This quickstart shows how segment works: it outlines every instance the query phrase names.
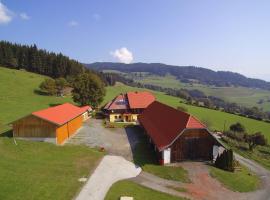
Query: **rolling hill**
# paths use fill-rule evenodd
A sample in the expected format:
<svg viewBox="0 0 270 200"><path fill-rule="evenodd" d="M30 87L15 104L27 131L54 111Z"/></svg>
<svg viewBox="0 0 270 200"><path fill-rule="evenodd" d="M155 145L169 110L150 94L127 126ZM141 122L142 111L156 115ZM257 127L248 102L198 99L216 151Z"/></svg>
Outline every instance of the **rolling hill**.
<svg viewBox="0 0 270 200"><path fill-rule="evenodd" d="M71 97L58 97L44 96L35 91L37 90L40 83L44 80L45 76L38 75L36 74L18 70L14 70L0 67L0 91L1 95L0 102L0 108L1 112L0 119L1 124L0 129L3 131L8 129L8 123L41 108L45 108L59 103L72 102ZM174 107L182 106L187 108L189 113L190 113L207 123L212 130L223 130L228 128L233 123L240 122L246 126L248 132L252 133L256 131L261 131L270 141L270 123L255 120L243 117L214 110L193 106L181 103L179 98L166 95L160 92L150 91L155 94L157 100ZM110 86L106 88L107 93L102 104L104 104L121 92L143 90L140 88L135 88L118 83L114 86Z"/></svg>
<svg viewBox="0 0 270 200"><path fill-rule="evenodd" d="M131 65L120 64L119 67L116 63L111 64L103 63L94 63L86 66L96 70L101 70L108 73L117 73L126 78L131 79L139 83L158 86L166 88L195 90L199 90L205 93L206 95L218 97L228 102L231 102L248 107L257 106L255 107L261 108L265 111L270 111L270 93L268 89L268 82L263 81L255 79L250 79L243 76L239 74L232 73L231 80L223 79L224 83L220 84L220 82L213 82L217 84L209 84L214 77L207 75L210 81L201 81L201 76L205 76L209 72L210 74L214 73L218 73L211 70L201 68L187 67L178 67L179 69L183 68L190 72L197 71L195 75L198 79L188 79L187 81L188 76L185 76L185 73L181 74L185 78L180 78L173 74L172 70L168 70L172 67L165 65L163 65L157 68L165 68L165 71L159 72L158 73L154 70L148 69L150 66L154 66L156 64L142 64L142 67L139 63ZM264 83L262 87L258 88L255 84L238 84L236 81L234 86L231 82L234 80L239 78L239 80L244 79L246 81L258 81ZM230 76L231 72L226 72L227 76ZM196 75L196 74L201 73L201 75ZM124 69L125 66L128 69ZM166 71L167 67L169 69ZM182 73L181 71L178 73Z"/></svg>

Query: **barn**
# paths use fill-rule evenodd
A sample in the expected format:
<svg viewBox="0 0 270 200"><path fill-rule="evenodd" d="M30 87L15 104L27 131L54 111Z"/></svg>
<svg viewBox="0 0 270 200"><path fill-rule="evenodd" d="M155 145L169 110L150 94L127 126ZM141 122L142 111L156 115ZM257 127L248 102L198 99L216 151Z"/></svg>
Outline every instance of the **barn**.
<svg viewBox="0 0 270 200"><path fill-rule="evenodd" d="M145 134L148 136L150 142L153 146L157 154L159 160L161 164L165 164L177 162L185 160L213 160L213 148L221 146L217 140L212 135L208 130L206 126L197 119L189 114L175 109L159 102L155 101L147 107L142 114L138 118L140 124L144 129Z"/></svg>
<svg viewBox="0 0 270 200"><path fill-rule="evenodd" d="M31 114L16 121L12 123L13 129L13 136L19 138L26 138L39 141L46 141L51 142L57 144L62 144L70 137L81 127L85 117L85 112L86 114L91 107L87 106L81 108L68 103L64 104L60 105L31 113Z"/></svg>

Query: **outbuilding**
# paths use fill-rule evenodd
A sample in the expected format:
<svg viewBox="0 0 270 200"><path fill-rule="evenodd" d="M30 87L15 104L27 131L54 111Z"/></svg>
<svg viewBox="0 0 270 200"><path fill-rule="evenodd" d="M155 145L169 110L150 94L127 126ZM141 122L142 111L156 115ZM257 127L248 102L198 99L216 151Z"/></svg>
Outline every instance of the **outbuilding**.
<svg viewBox="0 0 270 200"><path fill-rule="evenodd" d="M72 136L82 125L84 118L83 114L88 112L89 107L84 107L80 108L69 103L64 104L60 105L31 113L31 114L16 121L12 123L13 129L13 136L19 138L27 138L33 140L42 141L46 141L51 142L57 144L64 144L65 140Z"/></svg>
<svg viewBox="0 0 270 200"><path fill-rule="evenodd" d="M213 150L214 146L221 146L217 140L214 137L208 130L206 126L197 119L189 114L175 109L162 103L155 101L146 108L143 112L138 118L140 125L144 128L145 132L149 139L149 141L153 146L157 153L158 158L161 164L165 164L177 162L185 160L213 160Z"/></svg>

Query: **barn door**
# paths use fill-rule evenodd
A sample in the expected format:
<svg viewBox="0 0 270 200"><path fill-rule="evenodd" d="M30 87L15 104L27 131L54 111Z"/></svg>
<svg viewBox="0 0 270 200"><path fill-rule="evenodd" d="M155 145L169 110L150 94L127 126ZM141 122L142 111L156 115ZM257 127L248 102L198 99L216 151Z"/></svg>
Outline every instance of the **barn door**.
<svg viewBox="0 0 270 200"><path fill-rule="evenodd" d="M186 149L186 158L188 159L195 160L193 159L198 159L199 155L198 151L199 139L200 138L186 138L185 147L186 145L185 151Z"/></svg>
<svg viewBox="0 0 270 200"><path fill-rule="evenodd" d="M211 158L212 146L208 139L207 138L193 137L191 138L186 138L185 141L185 158L188 159L192 160L201 159L209 159Z"/></svg>

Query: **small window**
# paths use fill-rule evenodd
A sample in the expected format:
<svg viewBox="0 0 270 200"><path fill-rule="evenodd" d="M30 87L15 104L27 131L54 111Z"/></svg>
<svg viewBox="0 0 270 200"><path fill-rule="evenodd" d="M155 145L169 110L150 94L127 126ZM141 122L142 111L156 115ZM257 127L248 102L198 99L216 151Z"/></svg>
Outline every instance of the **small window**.
<svg viewBox="0 0 270 200"><path fill-rule="evenodd" d="M117 116L114 116L115 119L117 119Z"/></svg>

